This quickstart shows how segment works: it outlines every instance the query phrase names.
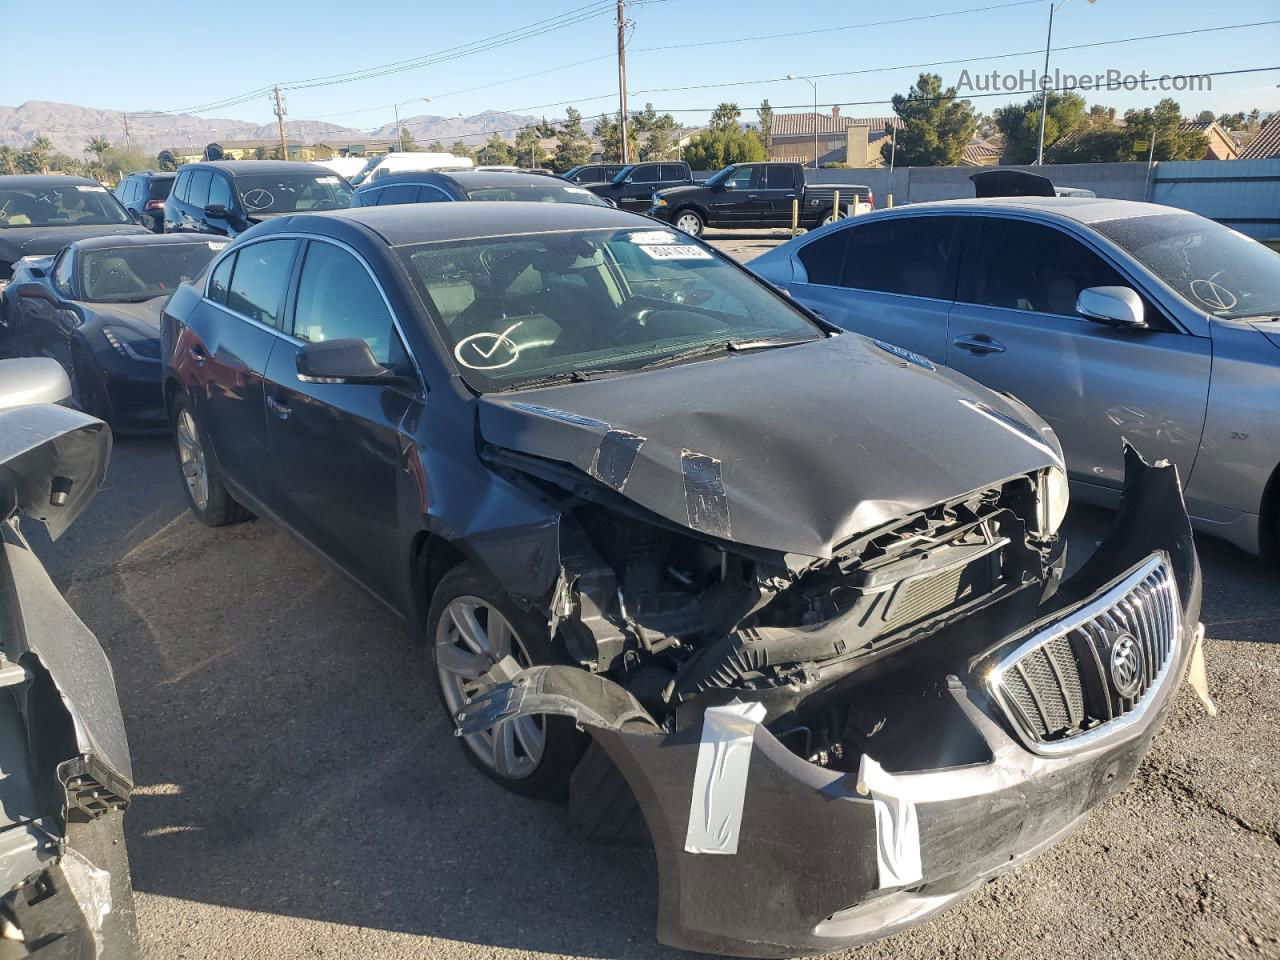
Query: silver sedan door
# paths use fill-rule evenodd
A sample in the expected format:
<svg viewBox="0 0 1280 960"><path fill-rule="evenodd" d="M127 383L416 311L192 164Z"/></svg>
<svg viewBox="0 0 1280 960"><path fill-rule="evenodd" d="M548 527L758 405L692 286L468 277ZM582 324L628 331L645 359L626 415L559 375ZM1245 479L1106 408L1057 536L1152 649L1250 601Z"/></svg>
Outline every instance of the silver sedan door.
<svg viewBox="0 0 1280 960"><path fill-rule="evenodd" d="M1042 415L1060 436L1071 480L1116 489L1123 481L1122 438L1131 442L1147 460L1167 459L1176 464L1185 486L1191 475L1205 419L1211 360L1211 340L1183 332L1119 268L1078 238L1051 224L1010 217L974 217L950 322L946 364L992 388L1014 394ZM1145 328L1121 328L1081 317L1074 309L1080 290L1098 285L1136 288L1144 302ZM1101 489L1103 503L1113 494Z"/></svg>

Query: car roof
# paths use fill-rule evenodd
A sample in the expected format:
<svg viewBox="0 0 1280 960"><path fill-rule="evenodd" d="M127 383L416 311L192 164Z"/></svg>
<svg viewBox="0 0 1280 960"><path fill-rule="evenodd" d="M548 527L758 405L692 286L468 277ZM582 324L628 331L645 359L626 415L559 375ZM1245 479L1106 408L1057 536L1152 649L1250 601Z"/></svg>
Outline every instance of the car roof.
<svg viewBox="0 0 1280 960"><path fill-rule="evenodd" d="M66 185L85 185L102 186L98 181L84 177L58 174L38 175L6 175L0 176L0 187L24 188L29 187Z"/></svg>
<svg viewBox="0 0 1280 960"><path fill-rule="evenodd" d="M997 212L1024 211L1050 215L1084 224L1137 217L1186 212L1169 206L1135 201L1090 197L1003 197L1005 198L959 199L916 203L876 213L909 215L913 212L936 210L959 212Z"/></svg>
<svg viewBox="0 0 1280 960"><path fill-rule="evenodd" d="M404 204L353 208L298 215L278 222L280 229L305 230L307 221L321 218L360 224L379 234L389 246L408 244L549 232L599 229L662 228L651 219L607 206L580 204L511 201L499 203Z"/></svg>
<svg viewBox="0 0 1280 960"><path fill-rule="evenodd" d="M357 190L362 193L392 185L408 183L434 183L449 182L465 190L527 185L545 186L550 182L566 189L573 188L572 184L542 174L508 171L459 170L446 172L437 170L420 170L385 175L375 180L360 184Z"/></svg>
<svg viewBox="0 0 1280 960"><path fill-rule="evenodd" d="M176 178L176 172L170 171L142 170L131 172L125 176L147 176L158 179Z"/></svg>
<svg viewBox="0 0 1280 960"><path fill-rule="evenodd" d="M332 175L333 171L308 162L276 160L224 160L220 161L203 161L184 165L183 169L207 168L220 170L232 176L281 173L304 173L324 175Z"/></svg>
<svg viewBox="0 0 1280 960"><path fill-rule="evenodd" d="M209 234L191 233L176 233L166 234L145 233L139 234L110 235L85 238L70 243L78 251L83 251L107 248L168 245L180 245L184 243L204 243L225 244L229 242L227 238Z"/></svg>

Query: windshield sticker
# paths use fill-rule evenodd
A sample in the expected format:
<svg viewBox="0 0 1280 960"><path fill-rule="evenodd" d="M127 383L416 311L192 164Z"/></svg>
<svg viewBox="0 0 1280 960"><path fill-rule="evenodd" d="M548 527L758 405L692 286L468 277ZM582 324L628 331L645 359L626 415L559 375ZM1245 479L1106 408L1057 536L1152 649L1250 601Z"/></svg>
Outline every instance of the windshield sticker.
<svg viewBox="0 0 1280 960"><path fill-rule="evenodd" d="M657 245L642 244L638 247L645 252L650 258L657 260L713 260L712 256L708 251L696 246L684 244L671 244Z"/></svg>
<svg viewBox="0 0 1280 960"><path fill-rule="evenodd" d="M1234 308L1238 301L1232 292L1212 280L1196 279L1191 282L1189 286L1191 292L1195 297L1212 310L1230 310Z"/></svg>
<svg viewBox="0 0 1280 960"><path fill-rule="evenodd" d="M564 192L579 194L591 194L591 191L584 188L572 186L563 187Z"/></svg>
<svg viewBox="0 0 1280 960"><path fill-rule="evenodd" d="M674 234L664 231L642 231L628 234L627 239L634 244L674 244L680 242Z"/></svg>
<svg viewBox="0 0 1280 960"><path fill-rule="evenodd" d="M76 189L81 192L99 193L103 193L107 192L105 187L98 185L77 185Z"/></svg>
<svg viewBox="0 0 1280 960"><path fill-rule="evenodd" d="M321 184L326 184L330 185L339 183L339 178L336 176L320 176L316 178L316 183Z"/></svg>
<svg viewBox="0 0 1280 960"><path fill-rule="evenodd" d="M223 249L227 246L229 241L225 241L223 242L208 242L207 245L210 250L215 251L219 251Z"/></svg>
<svg viewBox="0 0 1280 960"><path fill-rule="evenodd" d="M455 359L466 368L479 371L497 370L515 363L519 356L520 347L508 336L524 322L520 320L500 333L482 332L467 336L458 342L454 350Z"/></svg>
<svg viewBox="0 0 1280 960"><path fill-rule="evenodd" d="M269 208L274 203L274 197L268 190L261 188L256 188L243 195L242 199L246 207L257 210Z"/></svg>

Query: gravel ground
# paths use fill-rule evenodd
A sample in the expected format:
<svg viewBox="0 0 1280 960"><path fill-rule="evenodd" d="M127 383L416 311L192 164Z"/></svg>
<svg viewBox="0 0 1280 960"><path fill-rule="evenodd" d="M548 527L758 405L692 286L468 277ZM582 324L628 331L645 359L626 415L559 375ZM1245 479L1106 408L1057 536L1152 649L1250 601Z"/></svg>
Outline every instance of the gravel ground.
<svg viewBox="0 0 1280 960"><path fill-rule="evenodd" d="M143 951L148 960L342 958L688 958L654 944L655 871L648 851L589 846L567 836L562 809L510 796L472 771L449 736L417 648L387 613L266 521L209 531L188 515L167 441L139 438L118 440L106 487L75 527L55 545L32 537L58 583L113 658L140 785L126 823ZM1132 787L1095 813L1081 831L1035 862L989 885L961 906L906 934L844 955L851 958L1280 957L1280 583L1277 570L1222 544L1201 540L1210 681L1222 714L1210 720L1185 689ZM1108 515L1085 508L1068 520L1073 552L1081 556L1107 531ZM728 244L746 260L777 239L738 234Z"/></svg>

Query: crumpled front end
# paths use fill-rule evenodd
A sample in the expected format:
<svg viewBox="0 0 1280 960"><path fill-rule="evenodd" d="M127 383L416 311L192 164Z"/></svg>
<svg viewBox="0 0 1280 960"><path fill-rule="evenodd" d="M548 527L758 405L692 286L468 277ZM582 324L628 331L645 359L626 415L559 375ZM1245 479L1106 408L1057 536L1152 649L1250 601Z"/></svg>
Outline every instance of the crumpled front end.
<svg viewBox="0 0 1280 960"><path fill-rule="evenodd" d="M642 682L629 688L575 667L534 667L475 696L457 717L460 733L473 733L522 714L561 714L575 717L596 741L574 778L569 808L583 831L598 837L625 835L626 812L639 810L658 855L659 940L676 948L770 958L825 952L883 937L944 909L987 880L1029 859L1071 832L1092 808L1128 784L1200 644L1198 563L1175 468L1148 465L1131 449L1126 450L1126 488L1112 535L1070 580L1049 584L1054 571L1019 578L1033 587L935 624L926 635L851 659L833 655L844 635L861 643L853 620L809 648L813 628L799 633L801 646L826 655L785 664L762 662L752 651L755 637L728 640L713 671L691 668L656 694ZM663 697L679 703L666 715L653 708Z"/></svg>

